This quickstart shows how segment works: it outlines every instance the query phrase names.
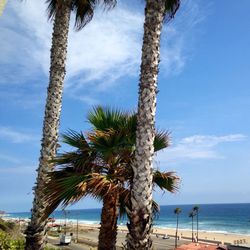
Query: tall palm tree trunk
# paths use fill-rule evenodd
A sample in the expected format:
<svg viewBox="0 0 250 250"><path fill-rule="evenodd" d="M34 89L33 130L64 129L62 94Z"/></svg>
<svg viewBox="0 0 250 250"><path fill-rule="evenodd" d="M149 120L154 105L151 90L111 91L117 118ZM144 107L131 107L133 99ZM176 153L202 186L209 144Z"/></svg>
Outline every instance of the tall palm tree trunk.
<svg viewBox="0 0 250 250"><path fill-rule="evenodd" d="M155 123L156 102L158 69L160 50L160 37L164 16L165 4L165 0L147 0L146 3L145 13L144 32L141 63L141 69L139 89L139 95L137 121L136 142L135 161L133 165L134 178L131 193L132 210L129 216L130 222L128 225L129 232L127 236L127 248L130 249L143 250L152 248L152 241L150 237L152 222L152 164L154 151Z"/></svg>
<svg viewBox="0 0 250 250"><path fill-rule="evenodd" d="M197 210L197 216L196 214L197 218L197 222L196 220L197 224L197 243L199 241L198 232L199 231L198 226L198 218L199 212Z"/></svg>
<svg viewBox="0 0 250 250"><path fill-rule="evenodd" d="M193 225L193 215L192 217L192 242L194 242L194 238Z"/></svg>
<svg viewBox="0 0 250 250"><path fill-rule="evenodd" d="M64 2L57 11L55 17L53 29L52 40L50 72L49 85L47 91L47 96L44 121L43 126L43 135L42 139L39 163L38 173L36 185L34 188L34 196L31 220L26 231L26 250L37 250L44 249L44 245L46 230L47 215L45 211L49 205L44 202L44 188L48 181L47 173L53 169L53 165L49 162L56 154L58 139L58 132L60 117L62 102L62 96L64 79L66 71L65 69L65 65L67 50L67 45L70 17L70 6L71 0L65 1Z"/></svg>
<svg viewBox="0 0 250 250"><path fill-rule="evenodd" d="M177 213L177 224L176 228L175 241L175 248L177 248L177 244L178 232L178 231L179 217Z"/></svg>
<svg viewBox="0 0 250 250"><path fill-rule="evenodd" d="M100 229L99 236L98 250L114 250L116 249L117 227L117 221L119 212L118 207L119 209L119 193L114 190L115 191L106 194L103 200L103 206L101 216L101 225Z"/></svg>

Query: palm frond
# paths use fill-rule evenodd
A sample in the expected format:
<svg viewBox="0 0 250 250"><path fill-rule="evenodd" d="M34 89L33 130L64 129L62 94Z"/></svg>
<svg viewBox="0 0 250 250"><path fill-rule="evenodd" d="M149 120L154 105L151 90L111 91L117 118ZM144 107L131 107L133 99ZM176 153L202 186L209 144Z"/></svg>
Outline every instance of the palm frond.
<svg viewBox="0 0 250 250"><path fill-rule="evenodd" d="M158 203L156 201L152 200L152 208L153 218L156 219L159 215L160 211L160 207Z"/></svg>
<svg viewBox="0 0 250 250"><path fill-rule="evenodd" d="M56 0L46 0L46 2L48 5L47 9L48 19L53 19L56 13L56 12L60 5L60 1Z"/></svg>
<svg viewBox="0 0 250 250"><path fill-rule="evenodd" d="M72 3L72 9L75 13L75 29L78 31L82 29L86 24L92 20L94 14L94 10L96 6L97 1L95 0L73 0Z"/></svg>
<svg viewBox="0 0 250 250"><path fill-rule="evenodd" d="M86 140L82 132L77 132L73 130L69 129L66 133L64 133L61 135L62 139L62 141L70 146L71 146L84 151L88 151L90 148L87 141Z"/></svg>
<svg viewBox="0 0 250 250"><path fill-rule="evenodd" d="M161 131L156 131L154 142L154 152L160 151L161 150L169 146L170 144L170 134L169 132Z"/></svg>
<svg viewBox="0 0 250 250"><path fill-rule="evenodd" d="M45 0L48 5L47 10L49 19L53 19L57 11L61 8L71 8L71 9L75 14L75 28L77 31L81 30L84 26L92 20L94 13L94 11L97 6L101 1L97 0L72 0L70 4L72 5L68 6L67 7L68 1L56 0ZM103 4L106 9L110 9L116 6L116 0L103 0Z"/></svg>
<svg viewBox="0 0 250 250"><path fill-rule="evenodd" d="M88 114L87 119L93 126L95 130L99 130L104 131L111 129L116 129L114 130L121 128L127 121L128 114L119 110L108 108L104 108L100 106L97 106Z"/></svg>
<svg viewBox="0 0 250 250"><path fill-rule="evenodd" d="M64 206L75 203L88 194L87 189L86 183L90 175L83 175L79 173L75 172L73 168L65 168L61 170L49 173L50 180L46 187L45 194L46 192L46 201L49 205L49 207L54 207L56 203L58 206L60 203Z"/></svg>
<svg viewBox="0 0 250 250"><path fill-rule="evenodd" d="M164 18L166 22L168 22L172 19L173 19L180 6L181 0L166 0L165 3L165 18Z"/></svg>
<svg viewBox="0 0 250 250"><path fill-rule="evenodd" d="M105 7L109 9L112 8L114 8L116 6L117 2L116 0L103 0L104 4Z"/></svg>
<svg viewBox="0 0 250 250"><path fill-rule="evenodd" d="M119 195L119 199L120 207L119 214L120 218L126 217L124 216L127 214L128 208L130 211L131 207L130 194L130 190L124 187L121 187L121 191Z"/></svg>
<svg viewBox="0 0 250 250"><path fill-rule="evenodd" d="M157 185L160 189L164 190L164 189L168 191L173 193L178 191L179 187L179 182L180 180L178 176L173 172L165 172L155 171L153 175L153 181L154 185Z"/></svg>
<svg viewBox="0 0 250 250"><path fill-rule="evenodd" d="M98 169L102 168L98 163L96 160L96 159L95 155L92 155L84 154L81 152L65 152L67 153L59 154L56 157L50 161L58 166L75 168L74 169L74 171L80 173L84 174L88 173L92 171L98 171Z"/></svg>

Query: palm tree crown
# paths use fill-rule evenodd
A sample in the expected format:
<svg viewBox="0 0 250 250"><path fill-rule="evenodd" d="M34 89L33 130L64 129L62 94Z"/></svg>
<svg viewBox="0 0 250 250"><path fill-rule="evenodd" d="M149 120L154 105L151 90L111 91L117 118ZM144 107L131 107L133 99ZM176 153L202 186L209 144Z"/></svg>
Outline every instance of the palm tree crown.
<svg viewBox="0 0 250 250"><path fill-rule="evenodd" d="M48 15L49 19L53 19L55 17L57 10L66 6L68 6L75 14L75 28L76 30L80 30L89 22L90 22L93 17L94 13L94 10L100 2L99 0L47 0L46 2L48 5L47 12L48 10ZM114 8L116 4L116 0L103 0L104 7L109 8Z"/></svg>
<svg viewBox="0 0 250 250"><path fill-rule="evenodd" d="M98 107L88 114L88 120L92 126L92 130L85 135L71 130L62 136L65 143L75 148L77 150L60 154L52 161L61 167L58 171L52 172L47 197L49 203L51 204L50 209L52 210L60 203L67 205L78 201L87 195L103 200L102 220L99 238L99 249L111 249L112 246L108 245L112 241L109 237L113 237L113 244L115 244L116 236L116 229L117 213L112 220L112 215L106 215L104 211L109 211L116 207L120 208L120 213L131 211L130 190L133 174L131 164L134 158L135 144L136 115L109 109L105 109ZM161 172L155 169L154 174L154 185L174 193L177 189L179 178L172 172ZM168 133L164 132L158 132L155 138L155 151L158 151L168 146L169 142ZM108 226L114 228L107 228L107 224L111 221L115 222ZM114 233L108 237L107 232ZM158 204L154 203L155 211ZM106 207L109 202L109 208ZM106 234L103 237L102 232Z"/></svg>
<svg viewBox="0 0 250 250"><path fill-rule="evenodd" d="M174 213L178 216L181 212L181 208L176 208L174 211Z"/></svg>

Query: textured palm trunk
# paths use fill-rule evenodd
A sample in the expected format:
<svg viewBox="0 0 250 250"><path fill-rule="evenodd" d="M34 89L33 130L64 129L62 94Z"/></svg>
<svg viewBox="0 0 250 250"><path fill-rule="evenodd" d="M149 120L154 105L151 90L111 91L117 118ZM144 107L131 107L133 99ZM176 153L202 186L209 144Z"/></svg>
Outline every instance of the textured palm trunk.
<svg viewBox="0 0 250 250"><path fill-rule="evenodd" d="M47 215L46 213L48 206L44 201L45 194L44 193L44 188L46 185L48 180L47 173L53 169L53 165L49 162L56 154L58 142L58 133L62 101L63 85L66 71L65 66L67 50L67 44L69 27L70 15L71 10L69 6L71 0L65 1L65 5L61 5L56 14L54 22L52 38L51 57L50 72L49 85L47 91L47 96L44 121L43 126L43 135L42 139L37 180L34 189L34 196L31 220L26 230L26 243L25 250L37 250L44 249L46 232Z"/></svg>
<svg viewBox="0 0 250 250"><path fill-rule="evenodd" d="M178 234L178 228L179 220L179 216L177 213L177 224L176 228L175 241L175 248L177 248L177 244Z"/></svg>
<svg viewBox="0 0 250 250"><path fill-rule="evenodd" d="M199 241L198 232L199 231L198 228L198 216L199 214L197 210L197 222L196 220L197 224L197 243Z"/></svg>
<svg viewBox="0 0 250 250"><path fill-rule="evenodd" d="M194 242L194 237L193 224L193 215L192 217L192 242Z"/></svg>
<svg viewBox="0 0 250 250"><path fill-rule="evenodd" d="M157 83L158 70L160 50L160 37L165 11L165 0L147 0L146 3L145 13L144 34L143 40L141 68L139 91L139 96L137 120L136 143L135 160L133 166L134 178L131 193L132 210L129 216L130 222L128 225L129 232L127 236L127 248L139 250L152 249L152 241L150 236L152 224L152 177L153 170L152 165L154 150L153 144L155 135L155 119L156 105Z"/></svg>
<svg viewBox="0 0 250 250"><path fill-rule="evenodd" d="M110 193L109 193L104 197L103 202L103 206L101 216L101 225L99 235L99 239L98 250L114 250L116 249L117 227L117 222L119 211L118 212L119 204L119 196L118 192L114 191Z"/></svg>

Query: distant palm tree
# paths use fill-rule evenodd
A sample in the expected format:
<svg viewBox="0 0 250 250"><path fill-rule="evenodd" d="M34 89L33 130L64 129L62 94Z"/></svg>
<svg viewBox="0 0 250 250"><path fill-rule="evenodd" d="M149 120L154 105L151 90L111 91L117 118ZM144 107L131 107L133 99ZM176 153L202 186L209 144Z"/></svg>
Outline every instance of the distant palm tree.
<svg viewBox="0 0 250 250"><path fill-rule="evenodd" d="M153 176L152 177L154 147L155 125L156 102L157 88L157 80L159 68L160 54L160 37L164 20L168 21L172 19L180 6L180 0L146 0L143 42L142 50L140 76L138 106L136 137L136 145L135 160L133 164L133 168L134 176L132 188L132 212L129 216L130 223L128 227L129 231L127 238L127 248L139 250L150 249L152 248L152 240L150 236L152 228L152 190L153 186L152 182Z"/></svg>
<svg viewBox="0 0 250 250"><path fill-rule="evenodd" d="M177 244L178 230L179 219L179 215L181 212L181 208L177 208L174 210L174 214L175 213L177 217L176 216L177 220L176 228L175 241L175 248L177 248Z"/></svg>
<svg viewBox="0 0 250 250"><path fill-rule="evenodd" d="M76 202L87 195L90 195L103 201L103 205L101 217L101 224L99 236L99 244L98 249L102 250L111 249L115 249L117 230L118 209L120 209L120 213L131 210L130 193L130 189L133 174L131 164L134 159L136 122L136 115L98 107L88 115L88 119L92 126L92 130L88 133L86 137L81 133L71 131L63 135L63 141L67 144L76 148L76 150L59 155L53 160L57 165L62 167L58 170L51 173L51 179L47 196L47 200L51 205L51 210L60 203L66 205ZM178 178L171 172L162 172L155 170L153 174L154 185L156 185L162 189L174 192L177 187ZM155 152L168 146L168 134L163 132L158 132L155 138ZM157 208L156 203L154 208Z"/></svg>
<svg viewBox="0 0 250 250"><path fill-rule="evenodd" d="M59 128L64 80L66 72L66 61L70 16L71 12L75 12L75 26L76 30L80 30L92 19L95 8L100 1L98 0L46 0L48 7L48 14L49 18L54 20L53 28L51 53L50 58L50 68L49 85L47 91L47 98L45 108L45 112L43 124L43 133L42 138L37 180L34 189L34 196L31 220L26 230L26 250L39 250L44 248L47 218L44 217L44 212L47 206L44 200L44 193L43 191L46 186L48 180L47 173L53 169L53 165L49 162L56 154L58 143L58 130ZM114 6L117 0L103 0L104 4L108 6Z"/></svg>
<svg viewBox="0 0 250 250"><path fill-rule="evenodd" d="M198 234L199 228L198 229L199 218L199 206L194 206L193 209L194 214L195 213L197 225L197 230L196 237L197 243L199 240Z"/></svg>
<svg viewBox="0 0 250 250"><path fill-rule="evenodd" d="M192 220L192 242L194 242L194 238L193 227L193 220L195 215L194 211L191 211L189 214L189 216Z"/></svg>

